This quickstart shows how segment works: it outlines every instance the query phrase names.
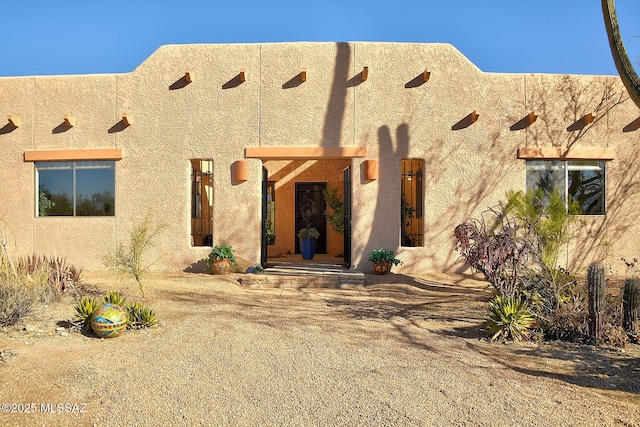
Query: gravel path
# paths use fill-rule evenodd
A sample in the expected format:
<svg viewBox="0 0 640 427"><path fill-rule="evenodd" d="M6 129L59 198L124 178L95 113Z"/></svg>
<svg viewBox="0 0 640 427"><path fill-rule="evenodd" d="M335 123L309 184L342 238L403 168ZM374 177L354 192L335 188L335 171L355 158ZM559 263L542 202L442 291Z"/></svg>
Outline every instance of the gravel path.
<svg viewBox="0 0 640 427"><path fill-rule="evenodd" d="M246 290L229 281L214 281L210 276L180 275L156 279L147 283L148 302L158 313L162 324L153 330L130 331L118 338L102 340L74 333L66 336L44 330L37 336L8 332L0 333L0 351L15 355L0 365L1 386L0 402L37 403L38 413L0 413L0 425L25 425L308 426L640 426L640 407L635 390L602 390L610 383L628 388L625 378L607 378L588 388L579 375L597 377L597 372L575 373L573 357L583 350L559 349L563 357L549 357L549 352L531 344L503 345L480 340L483 291L480 287L388 284L376 284L364 290L350 292L335 290L283 291ZM80 413L41 413L41 402L78 404ZM637 358L617 353L615 363L626 363L638 373ZM516 366L514 359L534 354L526 367ZM565 366L567 375L546 369L554 364ZM602 358L606 350L590 350ZM124 290L135 296L135 285Z"/></svg>

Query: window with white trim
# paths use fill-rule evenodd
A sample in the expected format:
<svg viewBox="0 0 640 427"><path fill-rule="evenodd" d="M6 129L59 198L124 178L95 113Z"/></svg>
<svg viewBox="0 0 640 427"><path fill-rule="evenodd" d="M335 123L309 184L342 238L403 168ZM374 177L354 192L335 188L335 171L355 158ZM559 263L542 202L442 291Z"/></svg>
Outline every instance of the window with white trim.
<svg viewBox="0 0 640 427"><path fill-rule="evenodd" d="M527 191L542 191L543 197L547 197L557 190L565 202L570 201L576 206L580 215L605 215L605 178L606 162L601 160L527 160L526 167L526 185Z"/></svg>

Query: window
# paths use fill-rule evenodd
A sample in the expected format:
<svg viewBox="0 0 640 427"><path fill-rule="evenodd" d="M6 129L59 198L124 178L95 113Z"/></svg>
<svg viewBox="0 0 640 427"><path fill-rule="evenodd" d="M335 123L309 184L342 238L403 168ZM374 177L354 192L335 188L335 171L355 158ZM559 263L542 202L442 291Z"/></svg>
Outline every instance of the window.
<svg viewBox="0 0 640 427"><path fill-rule="evenodd" d="M548 195L557 190L566 202L570 199L576 206L580 215L605 215L605 162L600 160L583 160L561 161L527 160L526 183L527 191L543 190L543 194Z"/></svg>
<svg viewBox="0 0 640 427"><path fill-rule="evenodd" d="M423 246L423 173L424 167L423 160L417 159L403 159L401 173L401 245L404 246L414 247Z"/></svg>
<svg viewBox="0 0 640 427"><path fill-rule="evenodd" d="M191 238L193 246L212 246L212 230L213 198L213 178L212 174L213 160L192 159L191 164Z"/></svg>
<svg viewBox="0 0 640 427"><path fill-rule="evenodd" d="M115 216L115 161L77 161L75 162L36 162L36 183L38 190L37 210L36 215L40 217L47 216Z"/></svg>

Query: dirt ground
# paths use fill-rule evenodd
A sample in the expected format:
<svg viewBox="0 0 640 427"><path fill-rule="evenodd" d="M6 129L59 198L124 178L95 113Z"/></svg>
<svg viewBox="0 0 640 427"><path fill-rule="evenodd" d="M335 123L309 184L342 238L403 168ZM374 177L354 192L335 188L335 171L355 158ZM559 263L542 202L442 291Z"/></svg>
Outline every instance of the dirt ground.
<svg viewBox="0 0 640 427"><path fill-rule="evenodd" d="M67 293L61 302L38 307L18 326L0 330L0 405L0 425L104 425L115 422L142 425L439 425L640 425L640 347L630 344L623 350L565 343L499 343L487 341L484 320L489 293L485 284L470 277L454 276L409 277L401 275L367 276L367 286L353 289L246 289L237 282L238 276L223 277L181 272L152 274L145 282L147 295L143 302L155 310L161 322L157 328L127 332L118 338L100 339L73 330L69 321L73 318L74 292ZM120 290L132 300L140 299L136 284L129 281L118 281L104 273L85 273L82 293L99 294L108 290ZM291 382L299 381L304 389L317 389L315 394L290 395ZM343 377L366 366L367 371L356 382L343 384ZM173 408L170 416L164 413L155 398L164 395ZM330 372L337 363L347 370L333 376ZM385 362L395 367L390 375L383 374ZM181 377L165 375L174 368ZM417 391L406 385L415 379ZM421 398L430 404L406 401ZM397 392L382 390L386 384ZM270 374L259 373L267 365ZM515 412L524 418L511 418Z"/></svg>

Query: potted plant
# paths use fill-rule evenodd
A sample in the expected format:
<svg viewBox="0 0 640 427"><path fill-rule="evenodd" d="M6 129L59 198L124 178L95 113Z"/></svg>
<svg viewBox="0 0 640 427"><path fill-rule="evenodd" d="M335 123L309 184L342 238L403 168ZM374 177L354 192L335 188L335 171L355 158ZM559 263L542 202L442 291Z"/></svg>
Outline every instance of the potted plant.
<svg viewBox="0 0 640 427"><path fill-rule="evenodd" d="M369 257L370 261L373 263L373 267L374 273L380 275L384 274L388 274L393 266L401 265L404 262L394 257L393 251L381 248L372 251Z"/></svg>
<svg viewBox="0 0 640 427"><path fill-rule="evenodd" d="M276 236L272 231L268 230L267 229L266 235L267 245L275 245L276 237Z"/></svg>
<svg viewBox="0 0 640 427"><path fill-rule="evenodd" d="M208 257L205 261L212 274L222 275L231 273L231 264L236 264L236 262L231 245L215 245L212 249Z"/></svg>
<svg viewBox="0 0 640 427"><path fill-rule="evenodd" d="M300 249L303 259L309 260L313 258L315 254L316 244L316 240L319 236L319 232L315 228L311 227L309 228L303 228L298 232L298 236L300 245Z"/></svg>

